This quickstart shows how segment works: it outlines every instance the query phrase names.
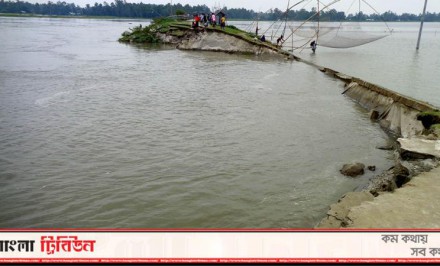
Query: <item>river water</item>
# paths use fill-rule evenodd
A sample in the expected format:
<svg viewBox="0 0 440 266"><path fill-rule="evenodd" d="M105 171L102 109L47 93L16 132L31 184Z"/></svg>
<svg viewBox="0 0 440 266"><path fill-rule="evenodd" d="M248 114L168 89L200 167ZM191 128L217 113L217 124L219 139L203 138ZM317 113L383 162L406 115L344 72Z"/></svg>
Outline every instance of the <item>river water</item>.
<svg viewBox="0 0 440 266"><path fill-rule="evenodd" d="M346 178L338 172L343 164L357 161L376 166L378 173L392 166L392 153L375 149L389 139L376 123L369 122L368 113L342 94L343 84L307 64L276 59L218 53L178 51L171 47L125 45L116 41L122 32L144 21L31 18L0 18L0 227L93 228L311 228L323 218L329 206L345 193L363 187L375 173L369 172L358 178ZM332 56L330 51L325 51L325 59ZM356 60L359 54L350 52Z"/></svg>

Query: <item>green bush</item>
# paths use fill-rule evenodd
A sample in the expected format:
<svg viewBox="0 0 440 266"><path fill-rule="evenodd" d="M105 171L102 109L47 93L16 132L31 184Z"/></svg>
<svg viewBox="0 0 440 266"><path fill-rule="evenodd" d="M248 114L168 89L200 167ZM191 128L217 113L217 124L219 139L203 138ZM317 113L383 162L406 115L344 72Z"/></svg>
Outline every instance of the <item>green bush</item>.
<svg viewBox="0 0 440 266"><path fill-rule="evenodd" d="M154 28L150 26L148 27L143 27L141 26L142 25L134 27L130 32L125 31L127 32L122 33L122 37L118 40L121 42L125 42L144 43L158 43L160 40L156 37Z"/></svg>
<svg viewBox="0 0 440 266"><path fill-rule="evenodd" d="M177 9L175 14L178 16L184 15L187 13L183 10L179 9Z"/></svg>

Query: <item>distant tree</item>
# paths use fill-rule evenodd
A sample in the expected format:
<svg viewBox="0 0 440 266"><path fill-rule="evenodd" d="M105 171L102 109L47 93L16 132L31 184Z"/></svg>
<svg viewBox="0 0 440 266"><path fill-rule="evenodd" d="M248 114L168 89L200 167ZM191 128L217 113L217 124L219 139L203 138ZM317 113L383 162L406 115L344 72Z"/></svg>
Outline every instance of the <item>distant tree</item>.
<svg viewBox="0 0 440 266"><path fill-rule="evenodd" d="M267 12L257 12L243 8L235 8L229 9L225 6L214 6L211 8L205 5L199 5L195 6L176 4L172 5L162 5L138 3L129 3L124 0L114 0L110 3L106 2L101 3L89 4L82 8L72 3L70 4L61 0L56 0L57 2L38 3L34 4L18 0L0 0L0 13L20 13L24 12L29 13L47 15L68 15L77 14L89 16L108 16L125 17L148 18L155 18L165 16L169 16L171 10L175 10L176 14L185 14L217 12L221 10L228 16L228 19L244 19L253 20L257 18L260 20L276 20L285 18L285 11L277 8L268 10ZM370 15L360 12L356 14L347 14L332 9L321 11L319 19L325 21L343 21L347 20L358 21L372 20L377 21L383 20L388 21L420 21L421 15L405 13L398 15L392 11L388 11L382 14L372 14ZM313 20L317 20L319 16L315 16L318 9L314 8L309 11L304 9L296 10L290 10L288 13L288 19L302 21L309 19L313 16ZM440 13L430 13L428 12L425 17L426 22L440 21Z"/></svg>
<svg viewBox="0 0 440 266"><path fill-rule="evenodd" d="M400 20L403 21L413 21L418 20L419 17L414 14L404 13L401 15L400 16Z"/></svg>
<svg viewBox="0 0 440 266"><path fill-rule="evenodd" d="M294 17L295 20L300 20L298 21L306 20L312 16L315 12L311 11L308 11L304 9L300 9L302 10L297 11Z"/></svg>
<svg viewBox="0 0 440 266"><path fill-rule="evenodd" d="M385 21L398 21L399 19L398 15L395 13L391 11L386 11L388 12L385 12L382 16Z"/></svg>
<svg viewBox="0 0 440 266"><path fill-rule="evenodd" d="M184 15L186 14L185 10L179 9L177 9L175 13L175 14L179 16Z"/></svg>
<svg viewBox="0 0 440 266"><path fill-rule="evenodd" d="M425 15L424 21L425 20L427 22L431 22L438 21L436 22L440 21L440 13L433 13L427 12ZM419 18L420 20L420 16L421 16L420 14Z"/></svg>

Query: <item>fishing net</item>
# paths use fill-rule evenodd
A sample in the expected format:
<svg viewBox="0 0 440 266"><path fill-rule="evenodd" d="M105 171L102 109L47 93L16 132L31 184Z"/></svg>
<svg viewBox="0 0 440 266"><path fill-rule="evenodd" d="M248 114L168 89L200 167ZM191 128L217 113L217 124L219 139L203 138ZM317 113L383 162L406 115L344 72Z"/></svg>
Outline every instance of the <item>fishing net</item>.
<svg viewBox="0 0 440 266"><path fill-rule="evenodd" d="M335 31L330 34L320 35L318 42L318 45L326 47L335 48L349 48L363 45L383 38L389 35L374 35L369 33L363 32L347 32Z"/></svg>
<svg viewBox="0 0 440 266"><path fill-rule="evenodd" d="M295 28L291 26L289 27L293 33L294 32L295 35L305 38L312 38L316 37L317 33L317 28L316 28L312 26L304 26L300 28ZM338 27L320 27L319 30L319 36L323 36L329 33L338 29Z"/></svg>
<svg viewBox="0 0 440 266"><path fill-rule="evenodd" d="M344 24L342 23L338 26L320 26L318 31L317 25L304 25L296 28L292 26L290 28L293 34L300 37L312 39L318 39L318 45L333 48L350 48L363 45L383 38L390 35L385 31L377 32L371 32L363 30L359 23L351 24Z"/></svg>
<svg viewBox="0 0 440 266"><path fill-rule="evenodd" d="M323 12L342 0L332 0L328 3L323 3L319 0L318 1L318 11L303 22L296 21L291 23L288 28L290 29L290 34L286 34L288 11L299 4L308 1L309 4L311 0L302 0L289 7L285 13L285 17L273 22L270 27L264 30L263 34L268 34L268 39L272 41L282 35L285 41L281 42L282 48L291 43L291 50L302 49L306 48L313 41L317 41L317 45L333 48L350 48L360 46L381 39L390 35L391 31L385 21L379 30L376 22L375 24L362 23L369 30L364 30L359 22L320 22L320 12ZM378 12L365 0L353 0L350 6L349 11L357 1L359 8L358 14L361 14L360 8L361 2L365 4L378 14ZM321 3L321 10L319 7L319 3Z"/></svg>

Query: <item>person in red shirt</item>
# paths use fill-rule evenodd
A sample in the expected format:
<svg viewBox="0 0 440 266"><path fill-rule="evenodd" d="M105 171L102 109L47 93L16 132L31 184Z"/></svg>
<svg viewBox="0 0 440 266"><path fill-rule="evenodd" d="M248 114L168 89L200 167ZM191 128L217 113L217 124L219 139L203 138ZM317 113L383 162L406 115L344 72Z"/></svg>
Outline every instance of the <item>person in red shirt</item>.
<svg viewBox="0 0 440 266"><path fill-rule="evenodd" d="M195 28L199 27L200 18L198 14L194 14L193 17L193 25Z"/></svg>

